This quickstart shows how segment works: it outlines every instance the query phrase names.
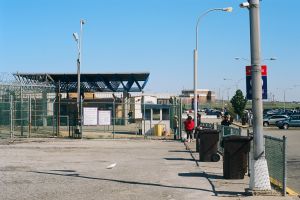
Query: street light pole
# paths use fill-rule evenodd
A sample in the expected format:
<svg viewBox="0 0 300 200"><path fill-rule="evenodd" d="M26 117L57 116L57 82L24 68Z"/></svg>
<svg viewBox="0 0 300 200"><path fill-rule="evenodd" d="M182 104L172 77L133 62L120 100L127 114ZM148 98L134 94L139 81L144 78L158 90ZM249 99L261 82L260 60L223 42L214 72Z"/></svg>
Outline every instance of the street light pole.
<svg viewBox="0 0 300 200"><path fill-rule="evenodd" d="M286 91L289 90L294 89L292 88L287 88L283 89L284 91L284 113L286 110ZM294 87L295 87L295 86L294 85Z"/></svg>
<svg viewBox="0 0 300 200"><path fill-rule="evenodd" d="M209 13L213 11L219 11L232 12L232 7L229 7L225 8L218 8L210 9L205 12L198 17L196 25L196 43L194 51L194 87L194 103L193 101L194 107L194 117L195 127L197 127L198 126L197 121L197 111L198 113L197 103L198 99L197 98L197 78L198 56L198 29L199 23L202 18Z"/></svg>
<svg viewBox="0 0 300 200"><path fill-rule="evenodd" d="M240 5L249 9L250 25L250 42L251 50L252 82L253 86L252 97L252 104L253 118L254 120L253 125L254 147L254 152L251 164L250 189L255 190L271 190L271 188L268 169L267 162L265 158L264 142L263 131L263 116L262 93L261 65L260 31L260 0L248 0L246 7L244 2Z"/></svg>
<svg viewBox="0 0 300 200"><path fill-rule="evenodd" d="M286 90L284 90L284 113L286 109L286 99L285 98L286 94Z"/></svg>
<svg viewBox="0 0 300 200"><path fill-rule="evenodd" d="M81 56L82 44L83 26L85 23L85 22L82 18L80 21L80 35L76 34L78 33L73 33L73 36L75 40L77 43L78 52L77 65L77 120L76 129L75 131L82 136L82 129L81 104L80 84L81 85L80 75L81 61L82 61Z"/></svg>

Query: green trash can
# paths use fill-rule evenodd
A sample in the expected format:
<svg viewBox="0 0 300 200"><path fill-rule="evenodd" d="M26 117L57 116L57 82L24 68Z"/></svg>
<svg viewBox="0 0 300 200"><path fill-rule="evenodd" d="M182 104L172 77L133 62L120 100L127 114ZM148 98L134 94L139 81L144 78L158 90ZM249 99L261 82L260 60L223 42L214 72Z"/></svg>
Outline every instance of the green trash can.
<svg viewBox="0 0 300 200"><path fill-rule="evenodd" d="M244 176L247 171L247 167L248 163L247 162L248 154L250 151L250 142L252 139L252 137L246 136L240 136L232 135L223 138L222 145L224 146L223 163L223 174L225 179L244 179Z"/></svg>

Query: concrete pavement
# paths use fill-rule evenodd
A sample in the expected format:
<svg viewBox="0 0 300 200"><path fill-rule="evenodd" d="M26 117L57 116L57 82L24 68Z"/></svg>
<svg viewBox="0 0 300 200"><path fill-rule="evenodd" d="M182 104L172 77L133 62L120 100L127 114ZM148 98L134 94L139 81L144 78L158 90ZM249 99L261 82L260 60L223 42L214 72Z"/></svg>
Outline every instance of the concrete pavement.
<svg viewBox="0 0 300 200"><path fill-rule="evenodd" d="M50 200L59 199L63 200L76 199L141 199L145 200L156 199L172 200L193 199L290 199L297 199L297 197L265 196L244 196L244 189L248 187L248 181L247 177L243 180L224 180L222 176L222 162L212 163L196 162L198 154L188 151L183 143L177 141L161 140L83 140L41 139L23 143L4 145L0 145L0 199L7 200L20 199L24 200L45 199ZM116 166L111 169L106 168L115 162ZM189 143L189 147L193 150L194 143Z"/></svg>

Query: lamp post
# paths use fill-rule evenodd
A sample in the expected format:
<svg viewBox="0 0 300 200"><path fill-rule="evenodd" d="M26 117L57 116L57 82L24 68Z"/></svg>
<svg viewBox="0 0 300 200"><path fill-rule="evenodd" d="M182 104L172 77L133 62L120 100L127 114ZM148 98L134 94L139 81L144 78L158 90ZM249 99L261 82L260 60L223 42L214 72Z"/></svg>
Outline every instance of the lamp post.
<svg viewBox="0 0 300 200"><path fill-rule="evenodd" d="M78 53L77 64L77 119L76 130L75 130L78 134L82 134L82 130L81 113L81 102L80 85L80 75L81 59L82 41L83 25L85 24L85 20L81 19L80 22L80 34L79 36L77 32L73 33L73 36L77 44Z"/></svg>
<svg viewBox="0 0 300 200"><path fill-rule="evenodd" d="M269 174L267 163L265 156L265 152L263 130L263 113L262 94L261 63L260 33L260 0L247 0L249 1L240 4L240 7L249 9L250 27L250 39L251 61L252 71L251 69L252 83L252 101L253 123L254 151L251 160L251 169L250 184L250 189L254 190L265 191L270 191L271 189Z"/></svg>
<svg viewBox="0 0 300 200"><path fill-rule="evenodd" d="M232 12L233 8L232 7L229 7L225 8L216 8L210 9L205 12L198 17L196 25L196 43L194 51L194 103L193 101L194 107L194 117L195 127L197 127L197 110L198 112L197 105L197 76L198 58L198 28L200 20L206 15L211 12L215 11L219 11Z"/></svg>
<svg viewBox="0 0 300 200"><path fill-rule="evenodd" d="M284 94L284 113L286 110L286 92L287 90L291 90L294 88L285 88L284 90L283 88Z"/></svg>

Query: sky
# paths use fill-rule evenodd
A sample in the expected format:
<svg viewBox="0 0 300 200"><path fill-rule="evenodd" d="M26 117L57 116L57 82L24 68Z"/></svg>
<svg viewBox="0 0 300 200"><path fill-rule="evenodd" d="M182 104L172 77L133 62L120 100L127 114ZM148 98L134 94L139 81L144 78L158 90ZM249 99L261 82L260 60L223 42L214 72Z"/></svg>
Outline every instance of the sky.
<svg viewBox="0 0 300 200"><path fill-rule="evenodd" d="M82 43L82 58L81 73L126 73L149 72L150 76L145 92L179 93L183 89L193 89L193 50L195 46L195 29L197 17L209 9L214 8L233 7L233 12L229 13L220 11L212 12L202 18L199 25L198 68L198 88L210 89L216 92L217 96L227 98L232 96L237 87L245 92L245 66L250 64L247 60L234 60L235 57L250 59L250 46L249 13L247 9L238 8L242 0L0 0L0 72L53 73L76 73L77 47L72 35L73 32L80 32L80 19L85 19L86 23L83 28ZM268 68L268 87L269 97L282 101L286 92L286 101L300 101L300 67L298 59L300 55L300 0L264 0L260 2L261 8L261 56ZM272 57L277 57L274 61L266 60Z"/></svg>

